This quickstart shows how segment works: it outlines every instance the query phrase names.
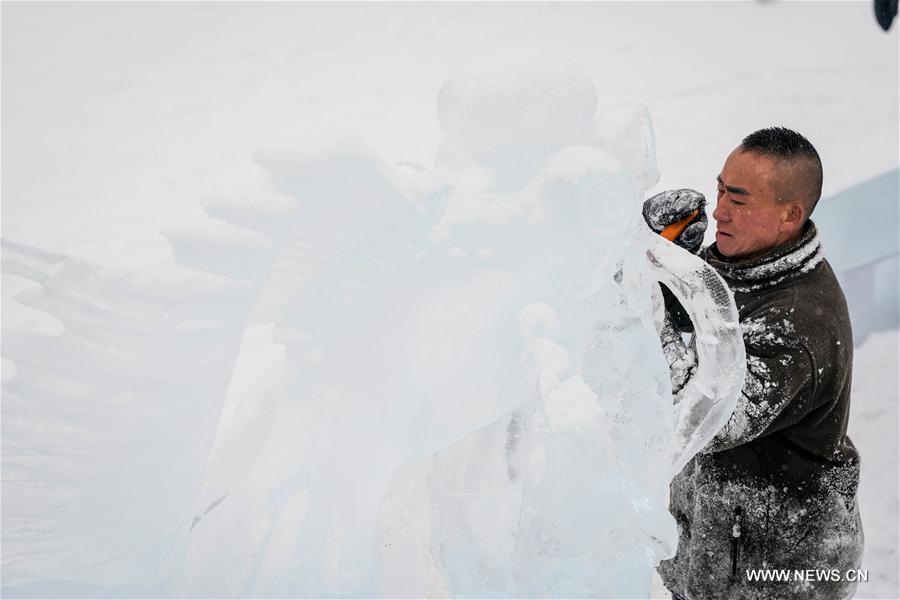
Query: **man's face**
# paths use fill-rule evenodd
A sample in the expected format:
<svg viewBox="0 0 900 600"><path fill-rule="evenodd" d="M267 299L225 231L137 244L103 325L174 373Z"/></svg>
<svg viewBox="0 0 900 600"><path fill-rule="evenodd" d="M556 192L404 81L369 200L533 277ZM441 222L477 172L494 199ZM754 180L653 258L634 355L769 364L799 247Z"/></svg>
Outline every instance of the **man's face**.
<svg viewBox="0 0 900 600"><path fill-rule="evenodd" d="M717 248L723 256L734 258L755 258L788 241L796 234L796 223L791 223L788 217L790 204L777 202L776 185L779 169L775 159L749 151L737 149L728 156L718 178L717 206L712 216L717 222L716 240Z"/></svg>

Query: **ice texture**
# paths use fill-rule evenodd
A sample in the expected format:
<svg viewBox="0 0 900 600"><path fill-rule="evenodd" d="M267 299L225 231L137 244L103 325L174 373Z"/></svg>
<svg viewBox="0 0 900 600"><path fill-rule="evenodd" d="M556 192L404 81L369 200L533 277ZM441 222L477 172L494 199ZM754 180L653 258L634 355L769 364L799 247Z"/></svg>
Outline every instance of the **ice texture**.
<svg viewBox="0 0 900 600"><path fill-rule="evenodd" d="M649 597L650 575L657 561L673 555L678 534L668 511L668 481L722 426L732 412L744 375L744 350L733 302L725 284L707 264L648 231L641 222L620 240L606 239L607 247L617 253L613 269L602 273L603 255L593 264L600 274L588 268L567 280L579 284L555 288L552 304L529 304L520 313L521 337L530 397L489 425L414 466L398 472L383 505L379 531L381 592L389 596L437 595L539 597ZM685 303L697 328L698 369L673 404L668 368L661 354L653 304L661 280ZM570 290L590 290L573 296ZM565 238L580 243L576 234ZM560 275L556 267L547 274Z"/></svg>
<svg viewBox="0 0 900 600"><path fill-rule="evenodd" d="M675 551L676 527L667 510L668 480L728 421L744 378L743 344L732 297L712 268L649 231L640 216L641 200L658 177L650 116L638 105L600 108L588 73L562 57L520 49L478 57L454 70L438 96L439 119L446 135L433 165L390 165L362 140L337 136L329 143L262 150L253 157L269 177L254 196L205 200L207 227L167 231L175 259L152 272L111 272L77 259L5 242L3 271L38 285L17 301L38 312L47 331L3 331L4 586L63 580L129 592L164 580L154 596L559 596L648 597L652 567ZM697 330L697 372L675 400L659 339L663 318L658 282L664 282L684 304ZM250 364L253 375L237 386L235 374ZM261 336L266 358L253 364Z"/></svg>
<svg viewBox="0 0 900 600"><path fill-rule="evenodd" d="M64 580L99 585L146 585L172 573L190 521L192 505L201 486L207 455L243 328L253 297L253 285L225 276L172 264L133 273L126 268L100 267L72 257L59 256L5 241L2 248L5 286L16 276L26 285L15 298L46 318L42 329L3 327L3 354L15 366L15 374L3 383L3 582L6 587L42 580Z"/></svg>
<svg viewBox="0 0 900 600"><path fill-rule="evenodd" d="M645 111L634 107L610 113L613 121L578 139L599 140L596 145L574 144L547 152L557 140L542 139L524 153L529 158L547 153L535 179L509 187L536 191L529 221L535 229L532 241L551 286L519 311L522 376L530 393L489 425L395 475L382 508L378 534L381 592L389 596L437 595L539 597L648 597L652 567L674 552L678 532L667 511L668 481L716 432L730 416L744 377L744 350L735 307L727 287L711 267L652 233L643 223L638 208L646 188L655 182L651 128ZM478 97L477 110L495 109L497 120L477 111L480 120L501 124L506 96L521 114L535 114L552 105L546 87L514 85L497 93L505 59L521 70L522 62L505 53L474 67L462 67L453 74L473 73L472 80L452 84L469 91L459 107L441 106L448 114L466 113L471 97ZM674 403L667 365L658 340L661 319L658 281L666 284L688 309L697 329L698 369ZM458 139L459 129L447 134L463 148L500 147L514 134L477 128L470 139ZM530 61L529 81L541 80L542 61ZM565 90L581 88L575 69ZM501 71L495 78L484 75L488 65ZM549 112L569 110L562 100ZM621 131L632 131L633 141L624 140ZM620 134L605 139L599 132ZM485 142L486 130L496 137Z"/></svg>

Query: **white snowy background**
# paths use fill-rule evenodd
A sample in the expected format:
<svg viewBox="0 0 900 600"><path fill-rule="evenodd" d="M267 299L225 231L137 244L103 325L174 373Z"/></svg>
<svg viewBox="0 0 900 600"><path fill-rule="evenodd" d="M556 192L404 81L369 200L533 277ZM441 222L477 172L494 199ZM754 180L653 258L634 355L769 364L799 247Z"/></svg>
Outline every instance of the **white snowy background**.
<svg viewBox="0 0 900 600"><path fill-rule="evenodd" d="M483 51L519 45L553 51L574 60L592 75L601 105L635 101L647 105L654 122L661 179L655 190L691 186L712 198L715 178L726 155L748 132L777 123L799 130L815 143L825 164L824 198L898 167L898 23L886 34L876 25L870 1L859 2L415 3L121 3L2 3L2 237L53 251L75 254L98 261L137 264L167 256L171 250L159 230L174 224L190 225L203 219L197 200L251 189L261 176L250 152L268 146L307 142L336 132L355 131L391 162L432 163L441 135L435 108L436 92L456 64ZM856 352L850 433L863 458L860 504L868 542L865 563L871 580L859 588L859 598L898 598L898 333L896 329L869 336ZM879 215L861 210L842 233L862 245ZM14 284L4 288L3 319L16 317L7 310ZM667 597L657 581L654 597Z"/></svg>

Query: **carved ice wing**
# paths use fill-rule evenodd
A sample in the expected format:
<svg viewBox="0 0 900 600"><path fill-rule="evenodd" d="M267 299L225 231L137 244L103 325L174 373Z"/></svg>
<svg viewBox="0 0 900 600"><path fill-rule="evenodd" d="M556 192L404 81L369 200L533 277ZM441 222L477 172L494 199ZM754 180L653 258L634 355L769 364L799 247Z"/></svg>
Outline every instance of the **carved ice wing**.
<svg viewBox="0 0 900 600"><path fill-rule="evenodd" d="M695 373L682 392L677 408L676 430L671 451L672 465L671 475L678 473L690 459L706 445L727 421L733 411L743 383L745 372L745 350L734 299L724 280L708 264L646 229L642 231L648 248L647 256L653 275L673 292L687 311L695 327L698 365Z"/></svg>
<svg viewBox="0 0 900 600"><path fill-rule="evenodd" d="M56 331L39 331L3 323L3 356L15 373L3 381L3 521L2 568L5 587L40 580L66 580L96 585L147 584L165 575L184 540L245 319L255 297L255 286L228 276L168 263L152 268L103 267L80 259L43 252L25 245L3 241L3 273L24 278L35 285L16 301L57 321Z"/></svg>

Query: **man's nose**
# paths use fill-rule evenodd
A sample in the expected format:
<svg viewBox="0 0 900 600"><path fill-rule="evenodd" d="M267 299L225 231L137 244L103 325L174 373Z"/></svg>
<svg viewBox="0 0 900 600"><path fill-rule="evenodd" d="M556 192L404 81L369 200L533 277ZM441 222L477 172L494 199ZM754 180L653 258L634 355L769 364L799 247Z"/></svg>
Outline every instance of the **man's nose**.
<svg viewBox="0 0 900 600"><path fill-rule="evenodd" d="M720 201L721 202L717 202L715 210L713 212L713 218L717 221L726 221L731 220L729 216L726 209L724 207L724 203Z"/></svg>

